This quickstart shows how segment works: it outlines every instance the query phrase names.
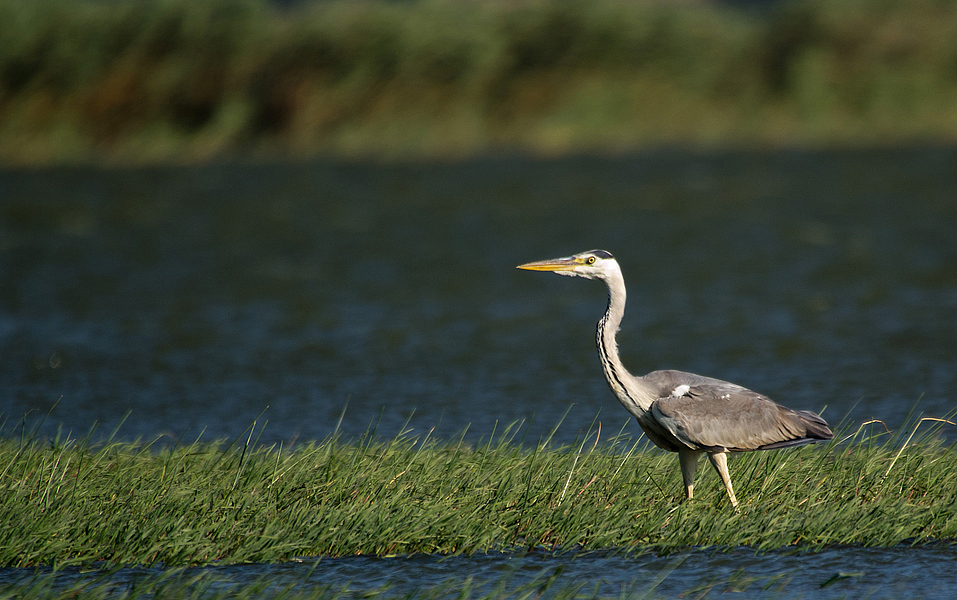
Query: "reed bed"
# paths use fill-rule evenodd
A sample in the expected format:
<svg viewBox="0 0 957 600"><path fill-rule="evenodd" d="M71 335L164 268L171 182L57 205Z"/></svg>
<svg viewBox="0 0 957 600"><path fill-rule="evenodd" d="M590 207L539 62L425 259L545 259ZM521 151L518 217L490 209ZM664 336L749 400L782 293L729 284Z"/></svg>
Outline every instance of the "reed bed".
<svg viewBox="0 0 957 600"><path fill-rule="evenodd" d="M602 0L551 2L542 0L459 2L453 0L277 2L262 0L141 0L136 2L40 0L0 0L0 160L14 164L60 161L87 162L98 157L124 161L199 160L222 155L283 156L324 155L445 158L507 149L554 153L656 146L879 144L936 141L957 140L956 4L936 1L789 0L762 11L739 11L723 3Z"/></svg>
<svg viewBox="0 0 957 600"><path fill-rule="evenodd" d="M520 426L509 427L477 444L407 434L383 441L372 435L348 442L335 435L319 443L258 446L255 427L232 443L198 441L164 445L64 437L45 439L8 432L0 438L0 565L8 567L111 565L191 565L286 561L296 557L509 551L524 548L587 551L598 549L674 551L701 546L747 546L759 549L853 544L883 546L957 538L957 452L935 434L938 423L916 422L892 436L877 423L868 423L824 446L739 455L729 465L742 506L734 511L711 469L700 472L695 501L683 502L676 457L619 434L603 436L596 425L574 445L522 444Z"/></svg>

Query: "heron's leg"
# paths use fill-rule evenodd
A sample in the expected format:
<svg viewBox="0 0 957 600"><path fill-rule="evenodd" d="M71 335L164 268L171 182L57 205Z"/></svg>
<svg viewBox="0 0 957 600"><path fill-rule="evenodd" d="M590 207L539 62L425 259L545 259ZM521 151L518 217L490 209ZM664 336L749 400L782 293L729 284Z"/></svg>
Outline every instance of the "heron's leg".
<svg viewBox="0 0 957 600"><path fill-rule="evenodd" d="M730 476L727 467L727 454L724 452L718 452L716 453L709 453L709 460L723 481L730 499L733 506L737 507L738 503L732 487Z"/></svg>
<svg viewBox="0 0 957 600"><path fill-rule="evenodd" d="M694 479L700 456L699 452L687 450L679 451L679 462L682 474L687 499L692 499L693 495Z"/></svg>

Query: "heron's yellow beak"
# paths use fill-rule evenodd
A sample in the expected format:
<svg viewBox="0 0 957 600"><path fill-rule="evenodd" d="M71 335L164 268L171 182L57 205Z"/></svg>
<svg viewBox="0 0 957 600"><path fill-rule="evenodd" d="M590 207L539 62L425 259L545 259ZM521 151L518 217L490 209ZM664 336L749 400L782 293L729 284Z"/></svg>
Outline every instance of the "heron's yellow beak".
<svg viewBox="0 0 957 600"><path fill-rule="evenodd" d="M571 271L582 262L574 257L567 257L565 258L552 259L530 262L515 267L519 269L539 271Z"/></svg>

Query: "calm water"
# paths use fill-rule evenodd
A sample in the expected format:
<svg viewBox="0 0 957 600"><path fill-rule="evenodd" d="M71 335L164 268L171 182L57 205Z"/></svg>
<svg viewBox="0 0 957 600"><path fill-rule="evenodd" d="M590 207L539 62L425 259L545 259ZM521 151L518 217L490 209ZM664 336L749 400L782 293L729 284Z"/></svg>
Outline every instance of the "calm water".
<svg viewBox="0 0 957 600"><path fill-rule="evenodd" d="M318 439L330 434L343 414L340 430L358 436L374 423L382 435L393 435L407 422L416 432L487 437L498 424L524 420L531 440L546 434L570 410L556 439L569 442L596 417L615 430L627 420L603 381L593 343L593 327L605 308L605 291L598 283L514 270L518 263L600 247L616 253L629 285L629 303L619 340L624 361L634 373L673 367L731 380L756 389L793 408L821 410L831 423L879 418L895 429L915 404L927 415L942 416L954 410L957 375L957 148L876 151L699 154L665 153L544 160L508 157L455 164L397 165L318 163L117 170L63 169L0 172L0 408L9 433L26 413L36 419L52 411L43 428L84 434L97 423L104 435L122 421L121 438L236 437L261 414L268 423L262 440ZM776 554L772 564L785 570L804 559ZM678 570L713 561L691 553ZM874 551L894 562L915 550ZM638 578L631 562L616 581ZM465 562L478 570L502 557ZM926 549L911 567L939 557ZM754 570L772 559L754 557Z"/></svg>
<svg viewBox="0 0 957 600"><path fill-rule="evenodd" d="M957 340L957 149L875 152L690 155L674 154L553 160L501 159L450 165L389 166L327 163L101 171L82 169L0 172L0 408L7 420L53 412L50 421L82 435L95 423L110 430L131 410L121 432L127 436L179 435L235 438L265 409L266 437L278 440L324 438L347 406L341 428L356 435L380 418L379 432L391 436L408 419L412 428L451 436L470 424L474 436L488 435L497 421L532 420L530 436L544 434L573 406L558 439L570 440L596 416L616 427L627 420L602 379L593 342L593 326L605 308L602 284L515 270L518 263L600 247L613 251L622 264L631 294L620 338L624 360L636 374L663 367L684 369L740 382L795 408L822 410L829 420L878 418L896 428L916 401L926 414L941 416L955 407Z"/></svg>

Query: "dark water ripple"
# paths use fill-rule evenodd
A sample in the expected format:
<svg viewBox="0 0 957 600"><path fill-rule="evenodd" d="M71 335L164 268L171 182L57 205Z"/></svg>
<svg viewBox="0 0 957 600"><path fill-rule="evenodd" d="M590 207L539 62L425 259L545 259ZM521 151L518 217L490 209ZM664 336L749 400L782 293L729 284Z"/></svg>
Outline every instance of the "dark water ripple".
<svg viewBox="0 0 957 600"><path fill-rule="evenodd" d="M211 592L238 593L257 582L268 581L273 590L290 588L306 593L326 588L332 591L349 589L348 598L377 593L398 597L438 590L438 597L457 598L467 584L474 598L500 589L500 594L548 583L543 598L575 586L582 597L667 597L712 598L730 595L743 599L786 598L895 598L949 598L957 594L957 547L948 544L887 548L841 547L814 553L779 551L759 554L743 548L727 551L700 549L664 556L649 554L634 556L604 553L572 554L531 553L441 557L418 555L388 558L364 557L326 559L278 564L218 566L188 569L181 572L187 578L202 577L198 580ZM67 569L56 573L56 587L65 588L78 583L110 581L116 595L147 579L164 575L164 570L152 568L125 568L110 573L104 580L104 573ZM20 586L45 573L25 569L0 569L0 586Z"/></svg>

